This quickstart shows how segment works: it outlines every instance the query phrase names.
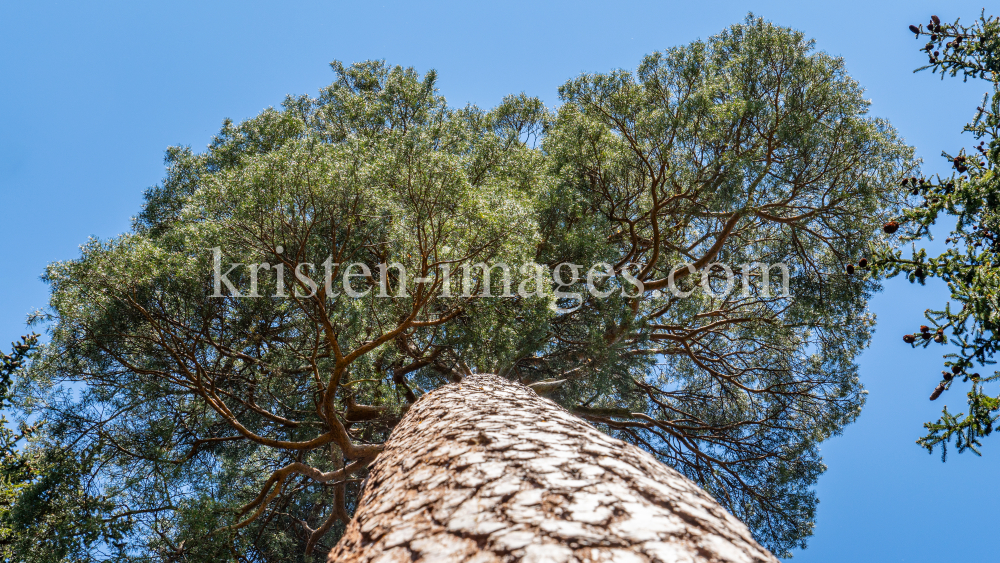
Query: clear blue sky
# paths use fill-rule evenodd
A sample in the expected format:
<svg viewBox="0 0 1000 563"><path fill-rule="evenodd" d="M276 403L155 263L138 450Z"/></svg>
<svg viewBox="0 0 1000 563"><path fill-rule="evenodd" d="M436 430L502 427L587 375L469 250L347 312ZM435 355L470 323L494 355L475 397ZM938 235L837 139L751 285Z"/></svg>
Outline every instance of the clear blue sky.
<svg viewBox="0 0 1000 563"><path fill-rule="evenodd" d="M47 288L38 280L47 262L74 258L88 236L107 238L125 231L140 208L142 190L160 181L164 148L179 144L203 149L226 117L240 120L281 102L286 94L313 94L333 78L327 62L383 58L393 64L439 70L441 91L452 104L491 106L508 93L525 92L555 106L557 86L581 72L635 67L645 53L712 35L752 11L779 24L798 28L817 40L817 48L845 58L850 73L866 87L876 115L888 118L925 160L925 171L947 171L938 155L972 139L958 135L987 86L910 72L925 61L906 25L925 22L932 13L946 20L978 16L983 1L911 2L540 2L280 2L62 3L0 1L0 13L0 240L5 241L0 270L0 343L22 334L25 314L46 304ZM927 562L1000 559L989 539L1000 486L995 478L1000 462L1000 438L989 441L983 458L953 455L946 464L915 446L923 421L937 417L942 403L962 411L963 392L953 390L934 404L926 400L938 379L941 349L913 352L900 339L921 323L924 308L941 304L946 295L940 286L921 288L893 282L871 304L880 322L871 348L860 358L862 379L871 394L859 421L822 447L829 470L819 481L820 503L816 534L795 562Z"/></svg>

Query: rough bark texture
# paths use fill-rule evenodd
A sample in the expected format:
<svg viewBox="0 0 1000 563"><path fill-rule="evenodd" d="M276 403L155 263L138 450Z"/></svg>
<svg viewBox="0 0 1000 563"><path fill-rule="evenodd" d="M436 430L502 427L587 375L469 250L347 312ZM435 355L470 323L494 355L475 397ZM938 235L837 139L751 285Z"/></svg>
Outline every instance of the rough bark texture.
<svg viewBox="0 0 1000 563"><path fill-rule="evenodd" d="M525 387L491 375L474 375L421 397L398 426L374 465L358 509L341 542L329 555L329 562L573 562L577 561L642 562L778 562L753 540L747 528L694 484L641 449L605 435L569 412Z"/></svg>

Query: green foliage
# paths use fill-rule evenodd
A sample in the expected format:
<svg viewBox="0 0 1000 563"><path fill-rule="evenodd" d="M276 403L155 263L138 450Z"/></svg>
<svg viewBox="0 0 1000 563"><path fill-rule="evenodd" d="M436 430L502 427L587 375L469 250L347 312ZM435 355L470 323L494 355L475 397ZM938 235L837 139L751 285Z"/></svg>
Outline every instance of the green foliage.
<svg viewBox="0 0 1000 563"><path fill-rule="evenodd" d="M541 221L551 248L547 263L640 262L646 289L667 289L670 269L685 261L703 267L702 282L722 285L722 271L707 268L714 260L731 265L738 283L754 286L754 292L716 297L700 292L684 299L654 292L640 302L602 301L551 322L587 358L608 358L603 376L570 381L562 395L591 409L629 408L646 416L586 416L621 438L646 448L705 488L748 525L769 548L780 555L810 536L816 500L810 487L824 469L816 445L852 421L864 403L854 358L867 345L873 323L865 302L877 284L844 273L872 238L872 232L902 199L896 181L911 165L911 153L885 121L869 118L860 86L845 74L842 60L815 51L802 34L752 18L714 37L647 56L636 70L582 76L561 87L563 104L543 143L561 180ZM790 298L764 293L758 273L746 265L786 263L792 270ZM694 288L699 279L683 278L682 289Z"/></svg>
<svg viewBox="0 0 1000 563"><path fill-rule="evenodd" d="M10 560L14 552L16 533L10 522L10 510L35 474L29 462L29 458L19 451L18 442L35 429L24 424L20 424L19 433L8 427L8 419L4 416L0 416L0 558L4 561ZM25 367L38 345L38 334L21 336L20 342L11 342L12 354L0 354L0 411L12 408L12 387L16 374Z"/></svg>
<svg viewBox="0 0 1000 563"><path fill-rule="evenodd" d="M33 479L23 487L11 511L5 517L11 528L11 560L52 563L71 561L92 560L95 549L106 549L120 543L130 529L128 517L112 514L113 503L99 495L91 494L95 488L88 482L96 472L95 457L86 451L79 459L52 449L32 460Z"/></svg>
<svg viewBox="0 0 1000 563"><path fill-rule="evenodd" d="M151 190L130 234L85 245L80 259L51 265L46 276L52 291L47 322L52 338L18 384L19 409L50 422L27 448L47 468L15 513L42 521L52 559L309 561L334 544L357 500L365 470L405 411L420 394L477 370L527 382L566 380L551 397L614 435L644 447L700 484L749 525L758 539L779 555L806 542L818 502L811 487L823 469L817 445L855 419L865 399L854 360L869 341L873 321L865 306L877 283L845 272L903 200L898 179L913 168L912 153L886 122L867 116L868 103L840 60L816 51L802 34L752 17L714 37L647 56L637 70L580 76L559 90L564 103L554 115L528 96L509 96L495 109L449 108L435 88L436 75L373 62L333 66L337 79L316 98L295 97L240 124L226 122L205 153L170 148L165 181ZM563 263L609 263L617 276L597 283L606 299L588 294L583 276L559 288L515 268L533 260L550 272ZM444 292L444 272L480 263L513 265L512 285L534 288L535 294L504 297L499 271L458 275L477 290L470 296ZM374 274L353 279L354 299L337 287L312 287L292 274L304 262L318 281L327 268L339 280L338 264L363 263ZM751 262L786 263L791 269L789 295L765 284ZM213 284L216 255L235 286L246 293L255 282L259 298L239 297ZM737 292L707 292L724 282L714 261L733 267ZM668 293L671 270L690 262L698 272L675 277L686 299ZM403 264L410 281L389 268L384 288L377 273L379 264ZM645 285L640 293L621 281L626 270Z"/></svg>
<svg viewBox="0 0 1000 563"><path fill-rule="evenodd" d="M943 460L949 443L954 439L959 452L969 450L979 455L980 439L991 434L1000 409L1000 399L987 393L987 384L1000 380L1000 371L986 376L975 371L977 365L990 365L1000 348L1000 253L1000 179L997 174L1000 163L1000 99L997 95L1000 66L1000 19L984 15L971 25L941 23L935 15L927 26L910 26L919 39L931 40L921 49L928 54L929 64L916 70L929 69L944 76L982 79L990 83L993 92L986 94L972 121L963 128L980 142L972 151L941 152L955 171L949 176L912 177L903 181L903 186L910 191L911 201L897 222L901 227L900 242L914 242L931 238L931 229L939 219L955 220L955 226L946 239L948 250L934 257L924 249L915 249L910 257L904 258L900 249L881 247L874 271L890 277L904 274L910 282L923 284L927 278L938 277L947 283L952 297L942 310L927 310L928 325L903 338L914 347L951 344L957 350L946 355L941 379L931 396L931 401L960 383L968 386L969 413L952 414L945 408L939 421L925 424L928 434L916 442L931 452L940 445Z"/></svg>
<svg viewBox="0 0 1000 563"><path fill-rule="evenodd" d="M110 545L124 538L128 530L128 520L102 517L109 507L107 501L89 494L92 489L86 483L95 472L94 457L85 451L80 459L62 452L58 448L25 450L22 440L46 433L40 432L42 421L29 426L21 421L18 434L8 428L6 418L0 417L0 448L2 452L0 463L0 560L14 562L57 562L86 559L96 544ZM23 376L39 346L39 334L31 334L12 344L12 354L0 356L0 408L7 409L14 407L12 393L18 375Z"/></svg>

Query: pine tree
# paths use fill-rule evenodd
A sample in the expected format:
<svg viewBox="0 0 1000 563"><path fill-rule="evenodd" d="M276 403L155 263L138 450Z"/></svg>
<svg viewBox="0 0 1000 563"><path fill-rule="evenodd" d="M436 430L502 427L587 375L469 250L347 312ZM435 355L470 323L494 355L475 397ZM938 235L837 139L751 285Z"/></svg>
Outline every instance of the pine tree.
<svg viewBox="0 0 1000 563"><path fill-rule="evenodd" d="M295 97L240 124L227 121L206 152L170 148L165 181L149 191L131 232L109 241L90 240L79 259L51 265L46 276L52 295L46 323L52 337L25 375L20 407L49 421L30 447L76 456L60 483L73 483L79 520L117 525L114 542L79 539L78 561L109 554L119 560L302 561L325 554L339 539L358 504L368 470L408 412L438 396L434 390L485 373L534 389L614 438L638 447L693 481L749 527L756 540L779 555L804 543L812 528L817 499L811 487L823 469L817 445L855 419L864 401L854 358L869 342L873 320L865 305L878 282L848 272L903 199L899 179L913 168L913 154L886 122L869 117L861 87L845 73L843 61L820 52L800 33L752 17L710 39L648 55L637 70L582 75L561 87L562 105L554 113L526 95L510 96L494 109L450 108L435 87L436 75L374 62L333 66L337 80L317 97ZM48 534L69 542L91 532L67 525ZM45 560L42 547L26 558Z"/></svg>

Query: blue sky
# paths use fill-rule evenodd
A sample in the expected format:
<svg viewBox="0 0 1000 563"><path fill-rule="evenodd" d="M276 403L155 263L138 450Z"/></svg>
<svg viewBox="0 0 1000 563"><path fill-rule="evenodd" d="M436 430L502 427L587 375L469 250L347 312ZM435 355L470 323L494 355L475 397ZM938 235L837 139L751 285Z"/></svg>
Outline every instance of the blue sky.
<svg viewBox="0 0 1000 563"><path fill-rule="evenodd" d="M925 172L948 171L938 154L972 142L959 134L987 87L910 71L926 61L906 26L936 14L946 21L979 15L981 2L624 2L283 2L63 3L2 1L0 14L0 240L6 241L0 273L0 343L22 334L25 314L46 304L47 288L38 280L47 262L74 258L88 237L108 238L126 230L140 208L142 191L161 180L163 149L173 144L203 149L226 116L238 121L280 103L286 94L313 94L333 78L328 62L385 58L389 63L438 70L440 91L454 105L494 106L505 94L524 91L556 106L558 85L580 73L635 67L646 53L709 36L743 19L748 11L815 37L819 49L845 58L850 74L866 87L874 115L888 118L925 160ZM913 352L900 339L923 322L923 309L938 306L947 298L942 286L914 287L895 279L871 304L880 321L872 346L860 359L862 379L871 394L859 421L822 446L828 472L820 478L818 526L807 550L795 553L796 562L996 560L995 547L984 541L1000 487L994 478L1000 465L1000 444L988 441L984 457L952 455L946 464L914 445L925 421L936 418L943 403L962 411L964 395L955 389L933 404L926 399L938 380L941 348Z"/></svg>

